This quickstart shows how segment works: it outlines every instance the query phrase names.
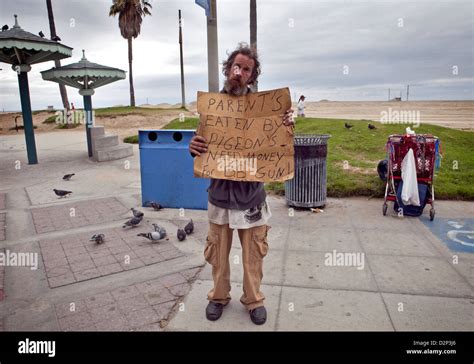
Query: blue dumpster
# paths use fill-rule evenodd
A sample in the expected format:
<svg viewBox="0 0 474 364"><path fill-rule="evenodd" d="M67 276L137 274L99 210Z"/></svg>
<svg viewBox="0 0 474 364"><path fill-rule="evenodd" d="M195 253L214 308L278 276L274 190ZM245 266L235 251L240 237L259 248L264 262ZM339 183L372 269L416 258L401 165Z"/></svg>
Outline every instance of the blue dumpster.
<svg viewBox="0 0 474 364"><path fill-rule="evenodd" d="M142 206L145 206L148 201L154 201L160 203L163 207L174 208L207 209L209 179L198 178L194 177L193 168L193 159L188 149L191 138L194 134L194 130L139 130L140 167L141 171Z"/></svg>

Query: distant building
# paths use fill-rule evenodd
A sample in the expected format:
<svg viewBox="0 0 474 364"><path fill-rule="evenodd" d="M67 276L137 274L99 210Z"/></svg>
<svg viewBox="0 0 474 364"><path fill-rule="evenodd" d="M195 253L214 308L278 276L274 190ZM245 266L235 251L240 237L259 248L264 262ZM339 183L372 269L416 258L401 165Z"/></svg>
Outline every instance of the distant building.
<svg viewBox="0 0 474 364"><path fill-rule="evenodd" d="M394 98L389 101L402 101L401 97L394 97Z"/></svg>

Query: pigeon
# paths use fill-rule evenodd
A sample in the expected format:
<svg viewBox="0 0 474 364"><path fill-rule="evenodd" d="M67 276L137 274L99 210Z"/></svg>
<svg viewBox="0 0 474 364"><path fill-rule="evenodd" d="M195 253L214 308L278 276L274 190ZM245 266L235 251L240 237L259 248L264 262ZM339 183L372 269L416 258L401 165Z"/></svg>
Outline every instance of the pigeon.
<svg viewBox="0 0 474 364"><path fill-rule="evenodd" d="M131 209L133 213L134 217L141 218L143 218L144 214L144 213L140 211L133 208L131 208Z"/></svg>
<svg viewBox="0 0 474 364"><path fill-rule="evenodd" d="M63 180L69 181L75 174L73 173L71 174L67 174L63 176Z"/></svg>
<svg viewBox="0 0 474 364"><path fill-rule="evenodd" d="M72 191L67 191L63 190L53 189L53 190L57 196L61 197L60 198L68 196L70 194L72 194Z"/></svg>
<svg viewBox="0 0 474 364"><path fill-rule="evenodd" d="M104 241L104 234L100 233L101 234L94 234L90 239L90 241L94 241L98 244L102 244Z"/></svg>
<svg viewBox="0 0 474 364"><path fill-rule="evenodd" d="M368 125L368 129L372 130L377 128L373 125L369 123Z"/></svg>
<svg viewBox="0 0 474 364"><path fill-rule="evenodd" d="M8 25L4 25L2 28L2 32L8 30L9 28L9 26Z"/></svg>
<svg viewBox="0 0 474 364"><path fill-rule="evenodd" d="M52 37L51 40L56 41L61 41L61 38L60 37L56 35L57 36Z"/></svg>
<svg viewBox="0 0 474 364"><path fill-rule="evenodd" d="M132 217L132 218L125 222L123 226L122 226L123 228L130 227L134 227L136 226L142 221L143 217Z"/></svg>
<svg viewBox="0 0 474 364"><path fill-rule="evenodd" d="M178 240L181 241L185 240L186 238L186 234L184 230L182 229L178 229L177 234Z"/></svg>
<svg viewBox="0 0 474 364"><path fill-rule="evenodd" d="M146 203L146 206L151 207L155 210L157 211L162 209L164 207L158 203L154 201L150 201Z"/></svg>
<svg viewBox="0 0 474 364"><path fill-rule="evenodd" d="M184 227L184 230L188 236L189 235L192 234L194 230L194 224L192 218L189 223Z"/></svg>
<svg viewBox="0 0 474 364"><path fill-rule="evenodd" d="M353 125L351 125L346 122L345 124L345 128L349 129L353 127Z"/></svg>
<svg viewBox="0 0 474 364"><path fill-rule="evenodd" d="M154 231L160 233L160 235L163 235L163 237L167 235L167 233L165 229L154 223L153 222Z"/></svg>
<svg viewBox="0 0 474 364"><path fill-rule="evenodd" d="M141 236L146 238L152 241L157 241L163 239L166 235L167 234L163 235L158 232L154 231L153 232L147 233L141 233L137 234L137 236Z"/></svg>
<svg viewBox="0 0 474 364"><path fill-rule="evenodd" d="M44 38L45 35L44 34L41 30L39 33L38 33L41 38Z"/></svg>

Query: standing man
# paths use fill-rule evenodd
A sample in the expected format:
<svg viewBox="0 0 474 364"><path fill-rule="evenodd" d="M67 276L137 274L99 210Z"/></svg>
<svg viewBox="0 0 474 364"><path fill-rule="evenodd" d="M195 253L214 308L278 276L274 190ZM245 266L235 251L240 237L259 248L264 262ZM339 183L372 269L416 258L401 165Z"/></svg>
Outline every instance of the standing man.
<svg viewBox="0 0 474 364"><path fill-rule="evenodd" d="M260 289L261 282L263 275L263 259L268 252L267 235L270 226L266 224L272 215L266 201L266 195L263 182L234 181L219 179L212 179L208 191L208 206L209 230L204 255L207 262L212 265L212 273L214 284L213 288L208 294L209 303L206 309L206 316L208 320L214 321L220 318L224 308L229 302L231 298L230 270L229 255L231 250L233 230L237 228L242 248L242 257L244 273L243 282L243 294L240 299L241 303L245 305L248 310L253 323L260 325L266 322L267 314L264 305L264 296ZM244 43L240 43L236 50L231 53L223 64L223 73L226 78L222 92L230 95L241 96L251 92L249 86L255 83L261 71L257 53L255 49L250 47ZM190 143L189 149L194 158L199 156L207 151L207 140L203 137L195 134ZM282 117L285 126L294 125L291 108Z"/></svg>

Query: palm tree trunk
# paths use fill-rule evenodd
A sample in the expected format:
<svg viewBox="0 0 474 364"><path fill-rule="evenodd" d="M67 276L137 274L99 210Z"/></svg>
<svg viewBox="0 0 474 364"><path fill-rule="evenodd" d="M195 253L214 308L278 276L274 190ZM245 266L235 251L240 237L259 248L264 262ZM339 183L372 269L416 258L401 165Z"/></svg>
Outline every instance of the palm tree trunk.
<svg viewBox="0 0 474 364"><path fill-rule="evenodd" d="M130 94L130 105L131 107L135 107L135 99L133 81L132 63L133 59L132 54L133 56L132 45L132 37L131 37L129 38L128 39L128 48L129 68L129 74Z"/></svg>
<svg viewBox="0 0 474 364"><path fill-rule="evenodd" d="M257 13L256 0L250 0L250 46L256 49L257 49ZM258 80L256 80L253 85L253 87L254 91L258 91Z"/></svg>
<svg viewBox="0 0 474 364"><path fill-rule="evenodd" d="M59 88L63 106L66 110L69 110L70 108L67 91L66 86L63 84L59 84ZM60 60L55 60L55 66L56 68L61 67L61 63Z"/></svg>
<svg viewBox="0 0 474 364"><path fill-rule="evenodd" d="M46 0L50 30L51 35L51 39L52 39L57 36L55 26L54 17L51 0ZM68 98L67 91L65 85L60 83L59 85L60 93L63 105L63 106L67 111L70 108ZM61 67L61 63L60 60L55 60L55 66L56 68Z"/></svg>

